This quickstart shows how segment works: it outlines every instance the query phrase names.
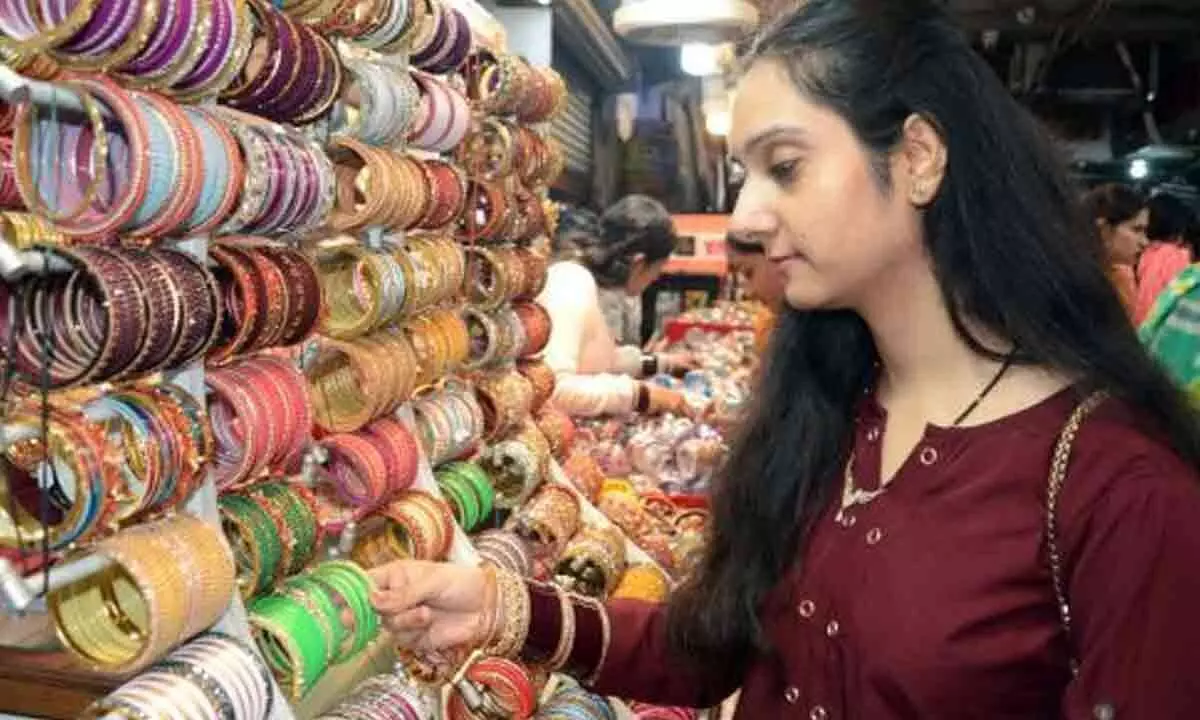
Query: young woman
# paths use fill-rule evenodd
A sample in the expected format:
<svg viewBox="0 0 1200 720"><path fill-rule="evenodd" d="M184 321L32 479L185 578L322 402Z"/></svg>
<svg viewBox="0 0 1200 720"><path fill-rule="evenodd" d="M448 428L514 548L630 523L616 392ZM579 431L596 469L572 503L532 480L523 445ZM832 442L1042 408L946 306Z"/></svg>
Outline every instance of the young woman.
<svg viewBox="0 0 1200 720"><path fill-rule="evenodd" d="M1140 324L1145 321L1160 294L1164 291L1171 280L1200 257L1200 226L1193 211L1179 199L1163 192L1151 198L1147 204L1148 220L1146 235L1150 243L1141 254L1137 267L1138 288L1135 321Z"/></svg>
<svg viewBox="0 0 1200 720"><path fill-rule="evenodd" d="M587 211L568 212L555 240L557 260L549 268L546 286L537 300L550 314L552 331L544 356L548 365L560 375L555 400L574 414L654 409L684 411L682 395L656 387L642 386L633 380L686 363L687 357L644 353L641 348L641 295L660 275L676 244L676 234L671 216L662 204L647 196L633 195L623 198L598 217Z"/></svg>
<svg viewBox="0 0 1200 720"><path fill-rule="evenodd" d="M1084 198L1084 205L1093 219L1108 257L1110 280L1114 285L1122 302L1131 318L1135 317L1138 291L1135 270L1139 255L1148 242L1146 232L1149 219L1149 211L1141 195L1129 188L1118 184L1106 184L1090 190Z"/></svg>
<svg viewBox="0 0 1200 720"><path fill-rule="evenodd" d="M1051 144L933 0L808 0L758 38L736 95L731 146L748 171L734 216L734 232L757 239L786 275L789 311L776 330L754 409L715 489L706 560L666 606L558 600L554 591L488 570L402 562L377 570L375 602L403 644L423 650L475 643L537 661L553 655L598 692L670 704L709 705L741 686L742 718L1145 718L1181 720L1200 717L1200 572L1200 433L1186 401L1142 350L1106 275L1107 261ZM1064 429L1072 453L1053 460ZM1063 482L1049 493L1051 474Z"/></svg>

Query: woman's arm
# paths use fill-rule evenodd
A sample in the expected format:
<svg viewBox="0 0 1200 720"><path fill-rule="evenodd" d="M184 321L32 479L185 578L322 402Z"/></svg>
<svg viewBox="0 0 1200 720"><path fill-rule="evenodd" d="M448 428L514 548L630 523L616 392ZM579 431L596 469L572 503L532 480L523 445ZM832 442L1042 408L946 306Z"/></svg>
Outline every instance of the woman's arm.
<svg viewBox="0 0 1200 720"><path fill-rule="evenodd" d="M564 638L571 638L562 668L598 693L655 704L699 708L715 706L739 688L743 672L741 668L730 668L722 660L683 657L673 652L668 643L666 629L666 607L633 601L612 601L606 604L567 594L551 586L531 583L529 587L532 619L522 658L531 662L544 662L564 649Z"/></svg>
<svg viewBox="0 0 1200 720"><path fill-rule="evenodd" d="M1079 720L1101 717L1130 718L1200 718L1200 684L1195 681L1200 658L1200 491L1195 470L1184 465L1163 448L1125 432L1122 437L1111 437L1126 459L1106 466L1101 458L1113 452L1080 446L1068 474L1060 516L1062 523L1061 546L1069 563L1066 572L1067 594L1072 614L1071 645L1080 663L1078 676L1070 685L1064 699L1064 717Z"/></svg>

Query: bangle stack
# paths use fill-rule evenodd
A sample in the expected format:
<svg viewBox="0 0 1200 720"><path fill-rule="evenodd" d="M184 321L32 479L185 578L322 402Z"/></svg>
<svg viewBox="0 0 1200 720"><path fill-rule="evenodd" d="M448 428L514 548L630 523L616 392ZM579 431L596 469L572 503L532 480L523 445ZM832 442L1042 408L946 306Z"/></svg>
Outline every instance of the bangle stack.
<svg viewBox="0 0 1200 720"><path fill-rule="evenodd" d="M293 699L301 698L331 666L343 662L359 653L378 635L381 621L369 601L370 580L358 565L344 561L330 561L318 565L308 573L294 577L279 587L277 592L257 599L249 605L249 621L267 663L285 692Z"/></svg>
<svg viewBox="0 0 1200 720"><path fill-rule="evenodd" d="M415 119L407 141L416 149L440 153L451 152L462 142L470 128L471 118L471 109L466 97L449 83L437 76L414 70L412 76L417 86L419 97Z"/></svg>
<svg viewBox="0 0 1200 720"><path fill-rule="evenodd" d="M213 475L219 489L241 486L269 471L285 472L297 466L309 441L313 417L307 387L303 377L292 364L278 357L261 355L209 371L205 380L209 391L209 414L215 446Z"/></svg>
<svg viewBox="0 0 1200 720"><path fill-rule="evenodd" d="M175 251L93 247L61 248L40 248L45 257L61 259L73 267L70 273L38 276L29 280L17 293L6 293L0 300L6 318L21 318L9 331L16 336L12 365L20 381L57 390L110 380L127 380L190 363L206 352L214 339L221 305L212 275L187 255ZM55 349L51 354L43 351L46 344Z"/></svg>
<svg viewBox="0 0 1200 720"><path fill-rule="evenodd" d="M642 564L629 567L612 593L612 598L638 600L651 603L664 602L670 592L670 582L660 569L652 565Z"/></svg>
<svg viewBox="0 0 1200 720"><path fill-rule="evenodd" d="M418 720L433 716L430 704L419 689L395 675L381 675L369 679L360 684L351 696L345 699L329 712L320 716L319 720Z"/></svg>
<svg viewBox="0 0 1200 720"><path fill-rule="evenodd" d="M393 412L411 396L418 378L418 357L408 334L393 328L386 328L378 332L351 342L345 342L325 338L320 341L314 358L306 371L315 424L323 433L345 433L358 431L373 421Z"/></svg>
<svg viewBox="0 0 1200 720"><path fill-rule="evenodd" d="M322 531L318 518L315 500L307 490L298 486L276 481L259 484L243 492L224 494L218 499L222 525L233 548L239 589L244 599L253 597L306 566L315 556L322 540Z"/></svg>
<svg viewBox="0 0 1200 720"><path fill-rule="evenodd" d="M443 496L447 498L453 510L455 519L465 532L471 532L492 515L495 497L495 491L486 473L476 464L469 462L453 462L442 466L435 473L436 481Z"/></svg>
<svg viewBox="0 0 1200 720"><path fill-rule="evenodd" d="M417 435L425 455L435 467L467 453L482 440L485 430L485 422L483 412L475 395L468 387L460 384L447 384L438 389L419 394L412 404Z"/></svg>
<svg viewBox="0 0 1200 720"><path fill-rule="evenodd" d="M570 541L560 557L555 570L556 576L580 594L594 598L606 598L615 588L624 572L626 559L625 537L613 526L585 526Z"/></svg>
<svg viewBox="0 0 1200 720"><path fill-rule="evenodd" d="M505 530L487 530L475 536L473 540L474 547L484 563L492 565L498 569L526 578L533 577L533 558L531 549L526 541L515 533Z"/></svg>
<svg viewBox="0 0 1200 720"><path fill-rule="evenodd" d="M91 551L111 559L115 568L51 592L46 601L61 642L71 653L92 668L115 672L129 672L143 669L183 641L211 626L227 608L234 589L234 562L219 530L199 519L184 514L169 519L137 526L96 543Z"/></svg>
<svg viewBox="0 0 1200 720"><path fill-rule="evenodd" d="M495 710L504 713L504 717L523 720L533 717L537 707L537 693L531 673L517 663L504 657L483 657L469 664L463 672L463 678L487 696ZM452 687L443 707L443 717L447 720L477 720L480 716L472 711L456 688Z"/></svg>
<svg viewBox="0 0 1200 720"><path fill-rule="evenodd" d="M570 718L574 720L617 720L618 716L606 699L600 696L590 693L580 687L562 686L541 706L540 713L548 718Z"/></svg>
<svg viewBox="0 0 1200 720"><path fill-rule="evenodd" d="M582 522L580 501L574 492L561 485L548 484L542 486L518 512L516 518L516 527L519 533L538 549L539 556L556 556L564 550L568 541L579 531Z"/></svg>
<svg viewBox="0 0 1200 720"><path fill-rule="evenodd" d="M376 567L396 559L409 558L421 560L444 560L448 554L453 541L455 521L451 507L441 498L419 490L409 490L402 493L372 518L382 522L377 527L367 530L356 545L353 554L355 561L366 567Z"/></svg>
<svg viewBox="0 0 1200 720"><path fill-rule="evenodd" d="M266 720L270 715L273 703L269 672L254 651L229 635L210 633L201 636L174 651L153 667L89 706L80 717L84 720L99 720L103 718L142 718L179 717L188 720L210 720L214 718L234 718L238 720Z"/></svg>

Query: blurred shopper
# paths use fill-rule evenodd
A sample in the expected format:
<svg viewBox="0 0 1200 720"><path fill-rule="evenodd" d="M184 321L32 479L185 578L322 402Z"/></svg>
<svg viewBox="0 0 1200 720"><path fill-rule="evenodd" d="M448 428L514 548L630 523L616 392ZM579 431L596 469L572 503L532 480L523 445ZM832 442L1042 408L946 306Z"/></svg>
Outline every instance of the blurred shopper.
<svg viewBox="0 0 1200 720"><path fill-rule="evenodd" d="M560 375L558 398L577 400L581 408L600 393L614 394L613 388L620 386L622 396L639 387L632 380L687 369L692 365L690 355L643 352L640 341L642 293L657 280L676 245L677 237L671 215L661 203L647 196L631 195L617 202L599 217L587 210L569 210L563 214L554 243L556 261L549 268L546 286L538 300L551 315L552 335L545 352L545 362ZM682 410L681 399L672 394L661 393L655 388L654 403L666 403L672 411ZM591 405L601 408L598 400Z"/></svg>
<svg viewBox="0 0 1200 720"><path fill-rule="evenodd" d="M1127 186L1113 183L1099 186L1088 192L1084 198L1084 204L1095 224L1104 245L1110 269L1110 277L1131 318L1135 318L1137 297L1137 282L1135 272L1138 256L1147 243L1146 231L1149 220L1149 212L1141 195Z"/></svg>
<svg viewBox="0 0 1200 720"><path fill-rule="evenodd" d="M1135 319L1139 324L1145 321L1156 301L1171 280L1200 257L1200 228L1195 213L1180 199L1165 193L1159 193L1148 201L1148 216L1147 237L1150 243L1142 253L1137 266L1137 296Z"/></svg>
<svg viewBox="0 0 1200 720"><path fill-rule="evenodd" d="M772 330L776 324L778 315L784 306L784 276L779 267L768 259L761 244L743 240L731 233L725 238L730 272L741 278L750 299L758 303L753 319L756 345L760 353L765 351Z"/></svg>

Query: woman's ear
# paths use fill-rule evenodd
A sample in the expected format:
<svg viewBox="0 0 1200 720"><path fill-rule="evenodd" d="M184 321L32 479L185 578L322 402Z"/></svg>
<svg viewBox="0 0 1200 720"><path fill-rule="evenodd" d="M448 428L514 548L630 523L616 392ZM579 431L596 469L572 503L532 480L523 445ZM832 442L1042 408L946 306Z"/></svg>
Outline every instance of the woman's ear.
<svg viewBox="0 0 1200 720"><path fill-rule="evenodd" d="M904 171L899 179L902 184L898 189L906 194L912 204L919 207L926 207L934 201L945 178L948 161L948 150L942 135L934 121L920 114L913 114L905 121L901 142L901 152L904 162Z"/></svg>
<svg viewBox="0 0 1200 720"><path fill-rule="evenodd" d="M637 253L629 258L629 268L631 276L642 271L646 266L646 259L644 253Z"/></svg>

